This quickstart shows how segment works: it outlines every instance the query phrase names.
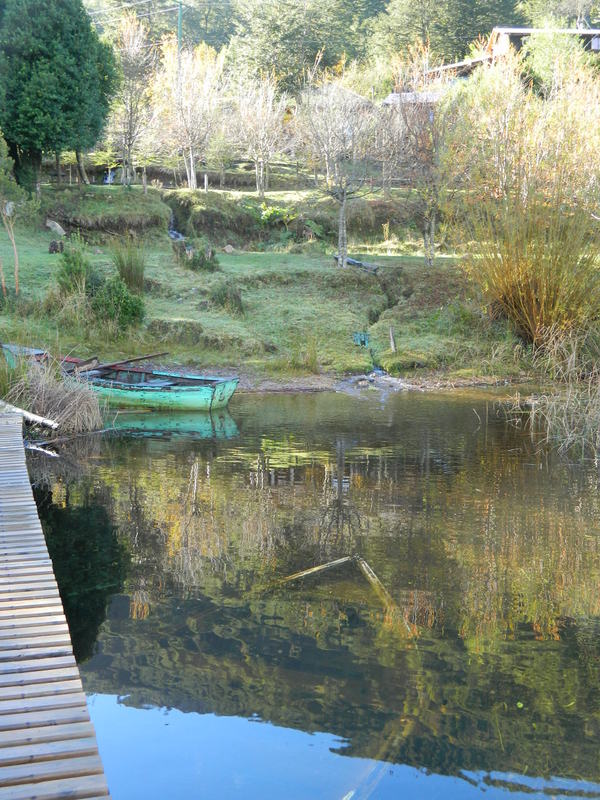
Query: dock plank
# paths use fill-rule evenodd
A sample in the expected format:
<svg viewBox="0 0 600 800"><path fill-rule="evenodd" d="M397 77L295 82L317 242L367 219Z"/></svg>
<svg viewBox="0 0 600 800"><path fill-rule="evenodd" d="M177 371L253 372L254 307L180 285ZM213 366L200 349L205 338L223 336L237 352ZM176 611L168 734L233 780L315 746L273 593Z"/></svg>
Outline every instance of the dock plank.
<svg viewBox="0 0 600 800"><path fill-rule="evenodd" d="M20 415L0 413L0 800L58 800L64 798L106 799L109 793L77 666L73 655L70 634L27 474Z"/></svg>

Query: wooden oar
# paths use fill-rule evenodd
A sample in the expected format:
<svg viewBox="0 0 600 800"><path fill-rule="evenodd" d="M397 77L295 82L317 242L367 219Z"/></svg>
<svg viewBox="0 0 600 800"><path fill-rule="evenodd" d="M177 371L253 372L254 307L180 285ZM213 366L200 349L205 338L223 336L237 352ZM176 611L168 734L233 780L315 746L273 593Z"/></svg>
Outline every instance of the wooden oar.
<svg viewBox="0 0 600 800"><path fill-rule="evenodd" d="M161 356L168 355L168 351L163 352L154 353L132 358L103 364L99 364L94 368L99 370L103 370L149 359L152 358L156 358Z"/></svg>

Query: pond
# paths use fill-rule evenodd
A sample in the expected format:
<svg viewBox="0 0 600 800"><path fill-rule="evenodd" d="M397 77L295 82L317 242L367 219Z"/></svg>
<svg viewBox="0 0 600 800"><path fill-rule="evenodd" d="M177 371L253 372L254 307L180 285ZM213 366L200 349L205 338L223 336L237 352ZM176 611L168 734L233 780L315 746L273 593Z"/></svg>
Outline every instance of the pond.
<svg viewBox="0 0 600 800"><path fill-rule="evenodd" d="M600 511L599 472L594 463L569 464L505 421L490 394L328 394L241 396L213 420L139 416L132 434L100 440L70 454L50 473L46 462L32 463L35 493L62 594L113 800L213 798L443 798L561 796L600 796ZM349 556L355 557L329 569L282 583L287 575Z"/></svg>

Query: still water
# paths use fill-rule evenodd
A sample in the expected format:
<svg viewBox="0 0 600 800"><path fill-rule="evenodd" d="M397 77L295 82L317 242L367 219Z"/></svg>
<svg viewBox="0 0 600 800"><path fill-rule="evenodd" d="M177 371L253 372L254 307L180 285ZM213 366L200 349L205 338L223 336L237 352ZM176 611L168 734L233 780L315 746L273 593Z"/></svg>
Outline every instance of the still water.
<svg viewBox="0 0 600 800"><path fill-rule="evenodd" d="M62 594L113 800L224 798L356 800L366 798L448 798L560 796L600 797L600 476L594 463L568 464L498 417L493 398L483 395L366 394L359 397L337 394L235 398L230 412L197 425L191 418L137 418L135 434L99 440L55 464L31 463L36 495ZM282 583L284 576L348 556L360 557L314 575Z"/></svg>

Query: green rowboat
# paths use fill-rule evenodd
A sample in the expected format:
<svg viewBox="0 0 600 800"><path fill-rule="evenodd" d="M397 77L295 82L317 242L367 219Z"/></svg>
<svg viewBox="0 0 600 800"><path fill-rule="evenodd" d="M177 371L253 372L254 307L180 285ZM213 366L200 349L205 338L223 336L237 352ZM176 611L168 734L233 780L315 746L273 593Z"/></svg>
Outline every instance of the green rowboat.
<svg viewBox="0 0 600 800"><path fill-rule="evenodd" d="M65 380L72 380L84 383L111 406L123 408L147 408L174 411L209 411L226 407L238 384L238 378L227 378L200 376L139 368L123 367L107 370L98 369L67 376Z"/></svg>
<svg viewBox="0 0 600 800"><path fill-rule="evenodd" d="M223 408L227 405L238 384L238 377L227 378L162 371L139 366L127 366L128 361L103 366L94 361L95 368L90 368L90 361L66 356L61 362L65 381L85 384L110 406L125 408L152 409L170 411L210 411ZM8 364L14 367L21 358L44 362L48 357L45 351L8 344L1 344Z"/></svg>

